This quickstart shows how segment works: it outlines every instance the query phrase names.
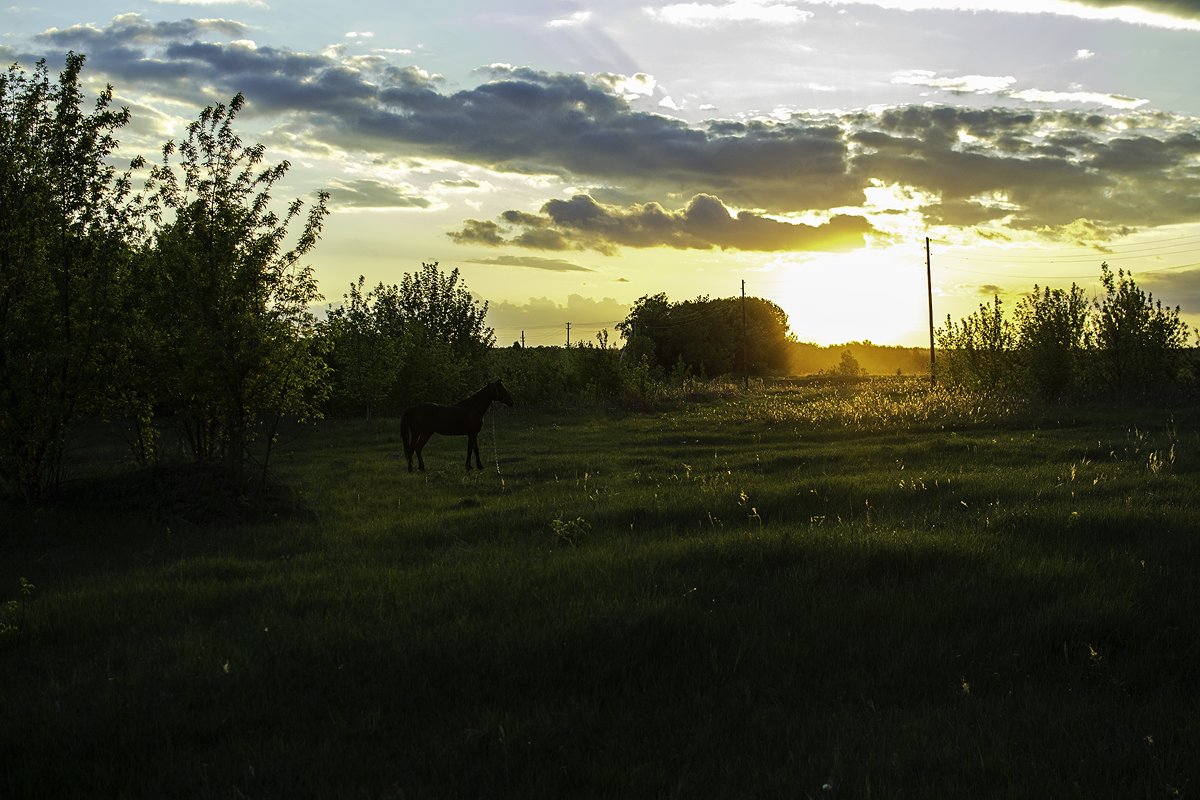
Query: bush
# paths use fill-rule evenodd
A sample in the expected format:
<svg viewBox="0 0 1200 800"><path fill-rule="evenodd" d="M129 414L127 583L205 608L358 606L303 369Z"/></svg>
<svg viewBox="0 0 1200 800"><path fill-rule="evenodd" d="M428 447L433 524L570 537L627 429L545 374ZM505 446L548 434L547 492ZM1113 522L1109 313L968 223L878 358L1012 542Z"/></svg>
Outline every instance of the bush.
<svg viewBox="0 0 1200 800"><path fill-rule="evenodd" d="M1074 284L1068 290L1034 287L1033 292L1018 303L1013 323L1004 317L999 297L957 323L948 318L946 326L938 331L938 373L943 381L986 392L1009 389L1053 400L1080 390L1127 398L1166 388L1195 389L1196 355L1187 349L1189 330L1180 318L1180 308L1167 308L1139 288L1131 275L1120 269L1115 275L1105 262L1101 267L1105 295L1088 305L1082 290Z"/></svg>
<svg viewBox="0 0 1200 800"><path fill-rule="evenodd" d="M444 273L435 262L404 276L400 284L380 284L368 291L363 277L351 285L342 305L331 309L321 328L322 338L328 343L330 363L334 371L334 388L329 409L340 413L399 414L407 405L426 400L452 402L468 394L490 378L487 359L494 343L494 330L484 324L488 303L474 300L456 269Z"/></svg>

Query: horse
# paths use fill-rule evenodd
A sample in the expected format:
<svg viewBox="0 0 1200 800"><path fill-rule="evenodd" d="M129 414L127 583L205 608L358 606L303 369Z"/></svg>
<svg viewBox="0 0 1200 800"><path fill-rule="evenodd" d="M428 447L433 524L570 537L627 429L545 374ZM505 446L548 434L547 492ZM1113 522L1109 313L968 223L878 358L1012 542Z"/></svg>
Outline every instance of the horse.
<svg viewBox="0 0 1200 800"><path fill-rule="evenodd" d="M409 472L413 472L413 456L416 455L420 471L425 471L422 450L434 433L445 435L463 435L468 436L466 468L471 469L471 457L474 453L477 469L483 469L478 446L477 436L482 427L484 415L494 400L511 407L515 401L499 379L486 385L469 397L452 405L445 405L426 402L407 408L401 417L401 433Z"/></svg>

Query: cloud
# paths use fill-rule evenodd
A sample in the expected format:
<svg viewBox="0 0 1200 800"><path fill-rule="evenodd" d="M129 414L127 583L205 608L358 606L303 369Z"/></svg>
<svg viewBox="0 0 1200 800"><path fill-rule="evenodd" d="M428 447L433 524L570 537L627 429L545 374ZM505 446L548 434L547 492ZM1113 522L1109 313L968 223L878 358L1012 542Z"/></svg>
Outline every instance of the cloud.
<svg viewBox="0 0 1200 800"><path fill-rule="evenodd" d="M926 70L909 70L893 76L891 83L901 85L926 86L944 91L954 95L991 95L1023 102L1052 104L1075 103L1090 106L1102 106L1119 109L1135 109L1148 104L1147 100L1120 95L1074 90L1068 92L1033 89L1012 89L1017 80L1011 76L989 76L973 75L940 77L934 72Z"/></svg>
<svg viewBox="0 0 1200 800"><path fill-rule="evenodd" d="M523 332L528 346L565 344L566 323L572 323L571 342L591 340L597 331L607 329L611 332L616 324L628 316L630 305L608 297L596 299L570 293L564 305L545 297L530 298L526 303L500 302L489 302L487 323L496 329L497 341L502 345L513 340L519 341ZM619 337L612 333L610 344L619 344Z"/></svg>
<svg viewBox="0 0 1200 800"><path fill-rule="evenodd" d="M400 187L370 179L341 180L336 178L330 182L330 205L335 208L374 209L427 209L433 204L429 199L409 192L406 187Z"/></svg>
<svg viewBox="0 0 1200 800"><path fill-rule="evenodd" d="M999 94L1009 89L1017 80L1012 76L992 76L970 75L955 77L937 77L935 72L923 70L912 70L893 76L892 84L923 86L941 89L954 94Z"/></svg>
<svg viewBox="0 0 1200 800"><path fill-rule="evenodd" d="M1172 306L1179 305L1183 314L1200 314L1200 268L1176 272L1163 272L1140 274L1135 271L1135 280L1148 291L1154 294L1156 299L1170 298Z"/></svg>
<svg viewBox="0 0 1200 800"><path fill-rule="evenodd" d="M862 148L855 159L855 169L885 182L918 188L937 199L921 210L935 223L971 224L960 216L964 209L972 207L984 218L1017 230L1036 230L1048 236L1082 218L1107 229L1152 226L1194 221L1200 213L1200 170L1196 169L1200 147L1197 121L1160 114L1119 118L1084 112L908 107L859 118L853 138ZM1004 203L987 205L979 198L1003 198Z"/></svg>
<svg viewBox="0 0 1200 800"><path fill-rule="evenodd" d="M1101 21L1111 21L1173 29L1200 30L1200 10L1194 0L811 0L811 2L835 6L867 4L886 9L909 11L938 10L944 11L1049 14Z"/></svg>
<svg viewBox="0 0 1200 800"><path fill-rule="evenodd" d="M588 11L579 11L571 14L565 17L553 19L544 24L549 28L570 28L582 26L591 20L592 16L592 12Z"/></svg>
<svg viewBox="0 0 1200 800"><path fill-rule="evenodd" d="M548 202L538 213L490 221L468 220L454 234L460 241L558 251L652 246L775 249L825 247L830 233L869 234L870 226L856 212L873 182L912 188L930 200L918 209L931 224L976 226L990 235L1020 230L1055 237L1080 219L1111 231L1195 221L1200 215L1200 119L1141 110L1139 100L1112 95L1012 89L1006 76L942 76L928 72L907 72L900 78L953 92L997 91L1006 105L985 109L927 105L847 112L782 112L770 119L713 119L699 125L636 109L631 103L661 90L651 76L558 74L501 64L483 69L479 84L448 92L439 76L374 55L314 54L247 44L245 24L219 19L154 22L126 13L106 25L52 29L39 36L43 44L89 52L89 63L136 100L138 88L158 99L202 106L216 93L246 93L248 115L286 120L276 128L300 131L313 151L446 160L499 173L557 178L563 186L605 187L603 196ZM348 196L365 208L390 197L384 187L347 184ZM844 219L813 228L782 222L778 217L808 212ZM1097 110L1066 110L1052 106L1088 102ZM686 198L702 198L670 212Z"/></svg>
<svg viewBox="0 0 1200 800"><path fill-rule="evenodd" d="M1105 106L1118 109L1134 109L1139 108L1147 104L1148 100L1113 94L1076 91L1065 92L1028 89L1010 93L1010 97L1017 100L1035 103L1059 104L1064 103L1077 103L1090 106Z"/></svg>
<svg viewBox="0 0 1200 800"><path fill-rule="evenodd" d="M128 46L136 44L158 44L171 41L196 39L206 34L218 34L233 38L245 38L250 28L237 21L226 19L186 19L175 21L151 22L141 15L133 12L116 16L107 27L101 28L89 23L76 25L65 28L50 28L38 35L38 39L52 44L69 46L90 45L105 52L118 51L129 53Z"/></svg>
<svg viewBox="0 0 1200 800"><path fill-rule="evenodd" d="M268 4L260 0L151 0L151 2L157 5L185 5L208 6L220 5L243 6L253 8L264 9L269 8Z"/></svg>
<svg viewBox="0 0 1200 800"><path fill-rule="evenodd" d="M497 258L468 260L466 263L487 265L524 267L557 272L591 272L595 270L561 259L555 259L531 256L502 256Z"/></svg>
<svg viewBox="0 0 1200 800"><path fill-rule="evenodd" d="M658 8L646 8L645 13L657 21L676 26L693 27L716 27L733 23L780 24L786 25L805 22L813 16L813 12L799 9L790 3L777 0L727 0L716 4L695 2L671 4Z"/></svg>
<svg viewBox="0 0 1200 800"><path fill-rule="evenodd" d="M864 236L872 232L872 227L862 216L836 215L820 226L779 221L744 210L734 214L716 196L697 194L682 210L668 211L656 202L625 207L601 204L588 195L577 195L568 200L550 200L537 215L511 210L502 215L502 223L469 219L462 230L448 234L459 243L518 246L548 250L593 250L611 255L619 247L645 248L662 246L680 249L725 249L755 251L844 250L862 245Z"/></svg>

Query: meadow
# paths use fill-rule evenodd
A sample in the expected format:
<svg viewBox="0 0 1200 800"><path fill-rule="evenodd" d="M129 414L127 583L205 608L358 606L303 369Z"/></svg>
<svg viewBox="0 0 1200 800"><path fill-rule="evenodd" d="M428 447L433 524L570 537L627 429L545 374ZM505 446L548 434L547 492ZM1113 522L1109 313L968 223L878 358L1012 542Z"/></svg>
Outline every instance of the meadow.
<svg viewBox="0 0 1200 800"><path fill-rule="evenodd" d="M493 408L480 439L486 470L464 471L465 439L436 438L426 449L427 474L406 472L396 419L329 420L287 433L274 460L277 489L248 506L206 500L202 474L177 470L88 471L94 453L120 444L114 430L95 430L74 449L75 477L57 505L9 508L0 547L0 798L187 797L491 798L1180 797L1196 794L1200 728L1200 545L1200 423L1192 408L1167 405L1057 407L976 398L905 379L825 380L733 388L637 410L584 406Z"/></svg>

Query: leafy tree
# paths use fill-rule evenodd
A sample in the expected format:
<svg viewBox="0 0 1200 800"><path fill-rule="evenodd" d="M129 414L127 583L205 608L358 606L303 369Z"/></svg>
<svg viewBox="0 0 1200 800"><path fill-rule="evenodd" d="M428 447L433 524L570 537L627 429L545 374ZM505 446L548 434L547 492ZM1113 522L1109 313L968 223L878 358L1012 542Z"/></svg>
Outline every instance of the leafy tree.
<svg viewBox="0 0 1200 800"><path fill-rule="evenodd" d="M264 479L275 427L284 414L302 418L314 414L325 390L325 364L313 341L314 318L307 309L321 298L310 266L300 264L302 257L316 245L327 210L324 191L310 207L294 246L285 250L289 226L300 218L305 204L294 199L281 217L271 207L271 187L287 173L288 161L265 167L263 145L244 146L232 125L245 100L240 93L229 103L209 106L188 126L186 139L177 147L170 141L163 147L163 162L152 169L148 187L156 230L146 266L148 318L157 320L155 352L148 355L159 370L158 397L175 413L196 460L222 462L233 485L241 486L260 423L266 421L266 455L262 463Z"/></svg>
<svg viewBox="0 0 1200 800"><path fill-rule="evenodd" d="M758 376L787 369L791 344L786 315L779 306L767 300L752 297L712 299L705 297L673 304L663 294L639 298L627 318L615 327L627 340L630 355L635 357L652 356L654 365L661 373L682 363L684 370L711 375L740 373L745 369Z"/></svg>
<svg viewBox="0 0 1200 800"><path fill-rule="evenodd" d="M836 374L845 377L857 377L865 373L858 361L848 348L841 353L839 365L836 369Z"/></svg>
<svg viewBox="0 0 1200 800"><path fill-rule="evenodd" d="M44 59L30 75L13 64L0 79L0 488L33 499L44 495L60 482L64 441L70 427L84 412L102 410L111 387L112 365L120 348L120 314L137 228L136 204L131 201L131 172L141 164L137 161L123 174L107 163L118 144L115 134L130 119L127 109L112 109L112 87L100 92L90 113L85 111L80 79L85 57L70 52L57 82L52 85Z"/></svg>
<svg viewBox="0 0 1200 800"><path fill-rule="evenodd" d="M384 313L386 309L375 305L375 291L365 289L365 278L361 276L351 285L342 305L329 310L322 334L330 343L329 361L333 367L335 400L348 408L361 409L368 419L381 407L395 391L407 350L400 320Z"/></svg>
<svg viewBox="0 0 1200 800"><path fill-rule="evenodd" d="M341 306L330 309L323 331L330 343L338 390L334 406L365 409L383 408L395 414L414 400L433 398L452 399L473 389L486 377L488 355L495 342L494 330L486 325L487 302L476 301L463 282L457 268L444 273L437 263L423 263L419 271L405 274L399 284L381 284L364 293L364 278L352 285Z"/></svg>
<svg viewBox="0 0 1200 800"><path fill-rule="evenodd" d="M1092 331L1097 352L1096 371L1101 386L1123 396L1144 394L1154 386L1174 381L1188 338L1188 327L1180 320L1180 308L1167 308L1138 287L1131 274L1119 269L1115 275L1107 263L1101 263L1102 281L1106 294L1094 302L1095 313Z"/></svg>
<svg viewBox="0 0 1200 800"><path fill-rule="evenodd" d="M939 355L938 374L947 381L962 384L984 391L994 391L1011 383L1012 356L1015 340L1013 325L1003 316L1002 301L995 295L992 302L981 304L977 311L956 323L948 316L946 326L936 331Z"/></svg>
<svg viewBox="0 0 1200 800"><path fill-rule="evenodd" d="M1021 381L1031 386L1045 398L1057 398L1077 384L1086 346L1089 317L1089 304L1081 288L1072 283L1069 290L1034 287L1033 292L1018 303L1014 314L1015 345L1021 368Z"/></svg>

